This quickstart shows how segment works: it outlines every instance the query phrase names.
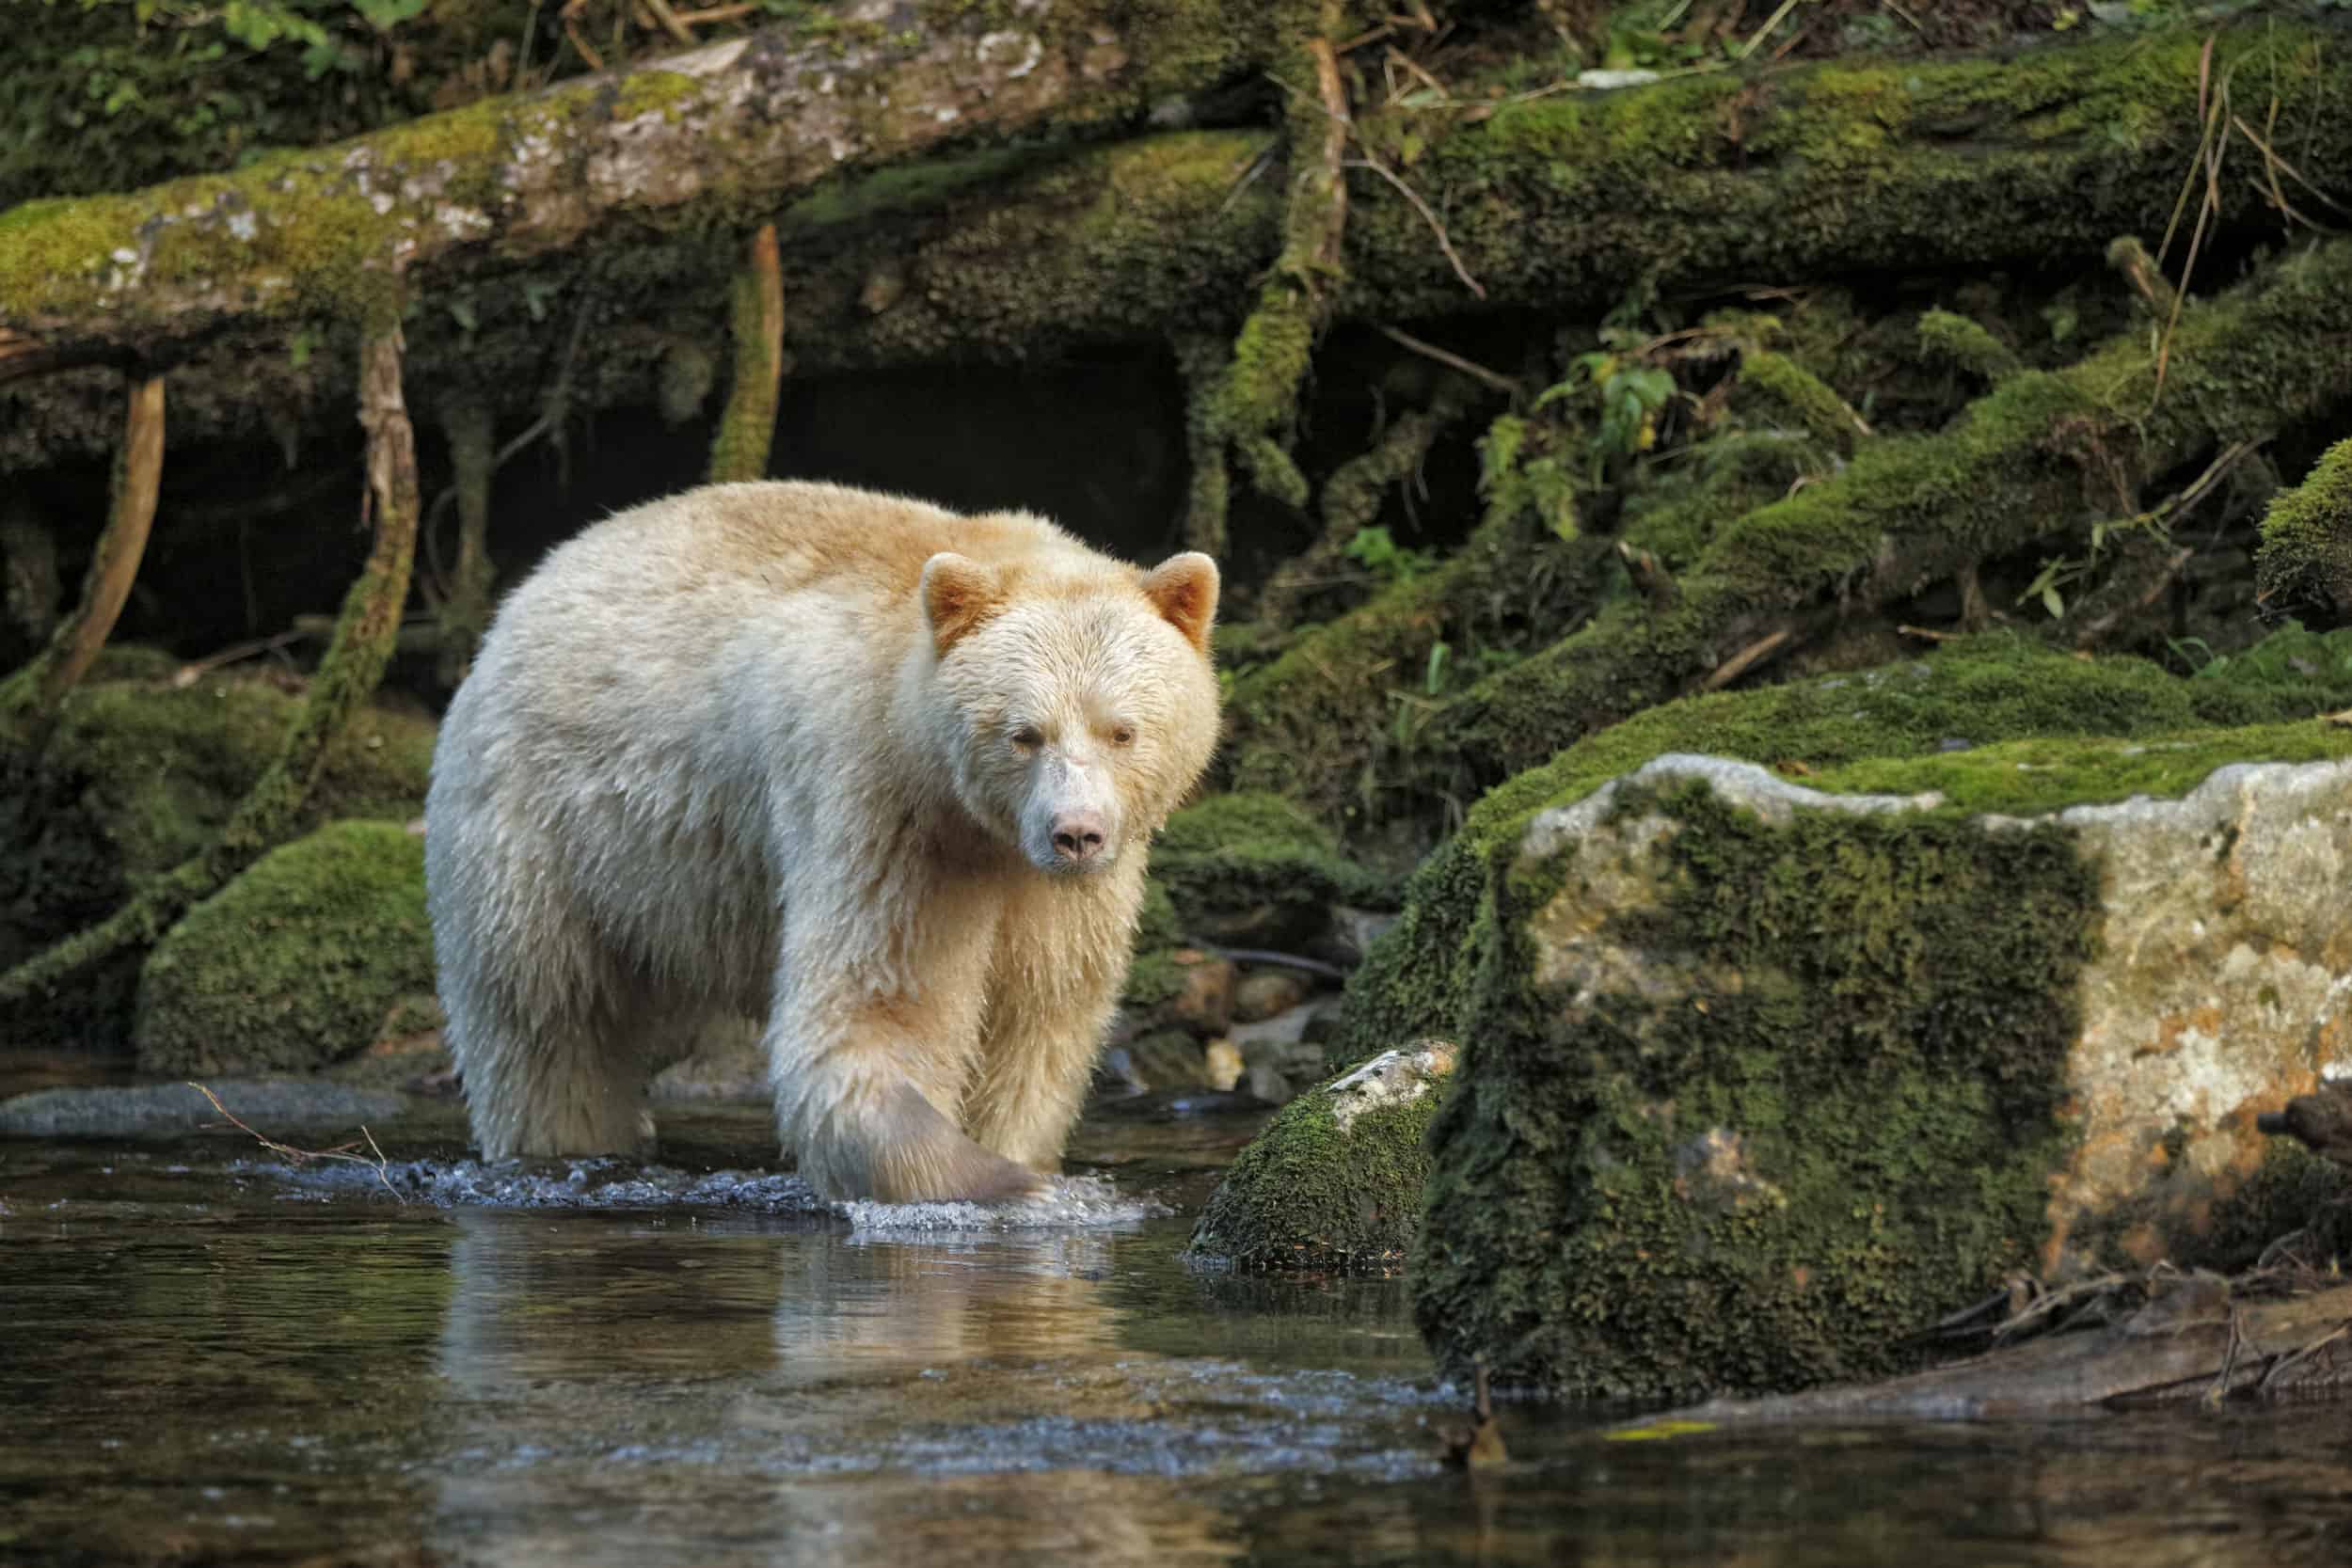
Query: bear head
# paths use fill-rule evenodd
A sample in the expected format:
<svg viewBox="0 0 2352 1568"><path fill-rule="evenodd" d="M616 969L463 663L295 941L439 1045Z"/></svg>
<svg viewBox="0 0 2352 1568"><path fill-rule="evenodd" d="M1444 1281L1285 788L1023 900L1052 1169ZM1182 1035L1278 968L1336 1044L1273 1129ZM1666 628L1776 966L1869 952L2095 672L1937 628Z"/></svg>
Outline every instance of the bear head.
<svg viewBox="0 0 2352 1568"><path fill-rule="evenodd" d="M955 789L965 809L1046 875L1081 876L1102 872L1141 850L1206 769L1218 736L1220 694L1208 650L1221 580L1215 561L1199 551L1178 554L1147 573L1089 555L1057 562L986 563L946 551L926 561L918 595L933 652L932 691L953 717Z"/></svg>

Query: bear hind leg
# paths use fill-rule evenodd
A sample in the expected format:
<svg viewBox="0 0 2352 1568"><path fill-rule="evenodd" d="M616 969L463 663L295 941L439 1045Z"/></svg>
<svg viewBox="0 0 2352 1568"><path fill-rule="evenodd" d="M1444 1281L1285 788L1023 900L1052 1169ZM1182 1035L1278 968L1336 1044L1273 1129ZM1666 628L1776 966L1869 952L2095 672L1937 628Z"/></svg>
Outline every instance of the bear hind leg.
<svg viewBox="0 0 2352 1568"><path fill-rule="evenodd" d="M452 1050L462 1073L471 1129L484 1158L650 1154L654 1146L654 1126L648 1104L649 1073L637 1010L602 1007L528 1021L510 1015L484 1017L480 1008L462 1020L453 1008L450 1019Z"/></svg>

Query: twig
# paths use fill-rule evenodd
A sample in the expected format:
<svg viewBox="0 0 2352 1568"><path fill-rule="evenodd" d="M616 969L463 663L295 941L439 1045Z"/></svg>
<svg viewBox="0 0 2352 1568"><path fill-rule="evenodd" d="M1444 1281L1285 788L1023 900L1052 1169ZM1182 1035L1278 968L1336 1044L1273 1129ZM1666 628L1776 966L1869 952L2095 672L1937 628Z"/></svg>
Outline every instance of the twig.
<svg viewBox="0 0 2352 1568"><path fill-rule="evenodd" d="M182 665L172 676L172 685L180 689L192 686L206 673L261 654L269 653L317 635L315 628L308 626L298 626L293 629L266 638L251 640L228 646L203 657Z"/></svg>
<svg viewBox="0 0 2352 1568"><path fill-rule="evenodd" d="M697 37L665 0L641 0L645 8L672 38L681 43L691 46L699 42Z"/></svg>
<svg viewBox="0 0 2352 1568"><path fill-rule="evenodd" d="M264 1148L299 1164L318 1160L338 1160L373 1169L389 1194L405 1206L406 1199L389 1180L389 1162L369 1130L361 1123L360 1133L373 1155L373 1161L348 1151L358 1147L355 1142L324 1150L306 1150L271 1139L230 1112L215 1093L206 1085L187 1080L187 1085L198 1090L229 1123L252 1137Z"/></svg>
<svg viewBox="0 0 2352 1568"><path fill-rule="evenodd" d="M1251 963L1292 968L1343 982L1349 976L1346 970L1324 961L1301 956L1267 950L1230 948L1205 943L1194 944L1218 958L1237 963Z"/></svg>
<svg viewBox="0 0 2352 1568"><path fill-rule="evenodd" d="M1522 389L1517 382L1460 356L1389 325L1381 325L1375 330L1401 346L1461 372L1507 396L1516 397Z"/></svg>
<svg viewBox="0 0 2352 1568"><path fill-rule="evenodd" d="M1794 628L1783 626L1756 641L1719 666L1699 684L1697 689L1703 693L1720 689L1779 652L1794 636Z"/></svg>
<svg viewBox="0 0 2352 1568"><path fill-rule="evenodd" d="M1470 274L1454 246L1443 225L1426 202L1409 184L1368 154L1360 159L1344 160L1343 166L1366 168L1387 181L1402 194L1429 226L1441 250L1457 277L1475 296L1483 300L1486 297L1485 289Z"/></svg>
<svg viewBox="0 0 2352 1568"><path fill-rule="evenodd" d="M1799 0L1782 0L1782 4L1738 53L1736 57L1742 60L1750 56L1767 36L1772 33L1797 5Z"/></svg>
<svg viewBox="0 0 2352 1568"><path fill-rule="evenodd" d="M2314 1341L2279 1358L2266 1370L2256 1386L2257 1393L2268 1394L2288 1370L2310 1359L2320 1351L2352 1331L2352 1323L2339 1323L2333 1329Z"/></svg>

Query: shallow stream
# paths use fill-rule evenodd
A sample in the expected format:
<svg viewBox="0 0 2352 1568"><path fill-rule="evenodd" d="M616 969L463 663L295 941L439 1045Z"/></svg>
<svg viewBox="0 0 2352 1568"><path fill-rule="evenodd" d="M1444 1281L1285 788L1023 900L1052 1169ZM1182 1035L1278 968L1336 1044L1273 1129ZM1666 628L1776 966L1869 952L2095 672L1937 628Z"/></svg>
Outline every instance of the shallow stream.
<svg viewBox="0 0 2352 1568"><path fill-rule="evenodd" d="M0 1563L566 1564L1403 1563L2290 1565L2352 1561L2352 1425L2338 1407L2218 1418L2173 1414L2030 1424L1730 1430L1624 1441L1622 1413L1505 1407L1510 1465L1471 1478L1441 1466L1438 1435L1465 1402L1435 1380L1397 1281L1266 1281L1188 1269L1180 1256L1192 1213L1258 1117L1098 1115L1081 1132L1063 1199L1020 1229L967 1210L814 1212L796 1181L744 1171L768 1157L765 1117L738 1107L665 1117L664 1170L553 1165L521 1181L466 1164L454 1117L375 1129L390 1166L293 1162L233 1132L115 1145L0 1141Z"/></svg>

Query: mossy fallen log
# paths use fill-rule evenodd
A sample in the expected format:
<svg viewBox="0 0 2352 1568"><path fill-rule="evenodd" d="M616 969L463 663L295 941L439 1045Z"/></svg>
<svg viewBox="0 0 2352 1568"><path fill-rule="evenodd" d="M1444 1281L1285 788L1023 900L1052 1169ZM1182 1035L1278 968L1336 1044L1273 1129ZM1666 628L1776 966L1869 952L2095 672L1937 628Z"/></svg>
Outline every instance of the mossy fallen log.
<svg viewBox="0 0 2352 1568"><path fill-rule="evenodd" d="M592 81L415 122L352 144L124 196L27 205L0 217L0 325L100 350L129 341L170 353L176 440L268 435L268 420L319 420L320 389L348 379L357 339L336 322L373 245L415 231L423 249L409 270L425 306L405 325L419 384L457 383L466 369L527 419L545 366L548 312L585 310L593 321L574 377L584 405L650 403L680 325L720 342L742 230L767 216L778 221L797 373L961 359L1032 362L1104 342L1164 342L1171 333L1228 329L1280 241L1281 182L1245 178L1272 138L1259 131L1183 130L1064 153L981 146L967 124L855 143L843 166L909 160L861 173L737 154L724 135L679 152L711 95L770 56L744 45L728 71L696 78L668 61L617 82ZM1725 73L1608 93L1570 93L1415 116L1422 152L1400 172L1435 213L1486 298L1468 296L1422 211L1386 182L1354 170L1333 320L1400 319L1479 309L1608 309L1633 285L1687 290L1769 277L2095 258L2118 232L2161 228L2197 139L2201 33L2037 47L2002 58L1817 65L1755 75ZM2279 96L2280 123L2310 127L2297 165L2326 182L2352 164L2352 65L2339 31L2284 21L2225 30L2219 54ZM1182 47L1036 111L1036 126L1113 125L1149 94L1211 79L1261 52L1262 14L1187 8ZM106 449L113 425L91 371L0 385L0 467ZM534 166L523 196L490 198L518 133L551 117L591 152L643 120L645 142L611 154L611 179L563 183ZM2254 191L2232 183L2214 223L2222 235L2276 227ZM612 182L660 146L694 176L633 193ZM480 214L493 228L462 243L438 236L442 207L462 230ZM287 222L238 239L262 202Z"/></svg>

